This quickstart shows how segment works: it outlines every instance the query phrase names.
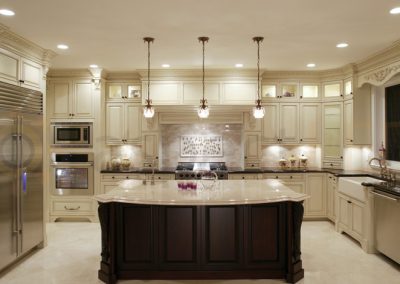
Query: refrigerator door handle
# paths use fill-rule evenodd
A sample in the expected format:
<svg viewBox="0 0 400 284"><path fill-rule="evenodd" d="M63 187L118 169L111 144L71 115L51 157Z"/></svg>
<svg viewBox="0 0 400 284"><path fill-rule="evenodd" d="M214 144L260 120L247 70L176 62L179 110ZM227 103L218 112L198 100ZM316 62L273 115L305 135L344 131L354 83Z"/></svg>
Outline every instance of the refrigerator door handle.
<svg viewBox="0 0 400 284"><path fill-rule="evenodd" d="M25 194L27 193L27 168L22 168L21 181L22 189L22 193Z"/></svg>

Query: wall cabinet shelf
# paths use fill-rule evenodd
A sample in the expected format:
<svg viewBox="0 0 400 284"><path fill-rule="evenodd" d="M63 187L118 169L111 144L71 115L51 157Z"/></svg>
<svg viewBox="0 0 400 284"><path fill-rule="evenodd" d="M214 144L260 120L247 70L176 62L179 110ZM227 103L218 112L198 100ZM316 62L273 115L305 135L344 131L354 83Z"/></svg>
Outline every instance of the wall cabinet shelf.
<svg viewBox="0 0 400 284"><path fill-rule="evenodd" d="M95 102L92 90L92 84L90 80L67 80L63 81L50 81L49 86L49 94L48 98L49 106L49 118L94 118L94 106Z"/></svg>
<svg viewBox="0 0 400 284"><path fill-rule="evenodd" d="M106 103L106 144L109 145L137 144L142 144L141 122L142 116L141 107L136 104L132 103Z"/></svg>

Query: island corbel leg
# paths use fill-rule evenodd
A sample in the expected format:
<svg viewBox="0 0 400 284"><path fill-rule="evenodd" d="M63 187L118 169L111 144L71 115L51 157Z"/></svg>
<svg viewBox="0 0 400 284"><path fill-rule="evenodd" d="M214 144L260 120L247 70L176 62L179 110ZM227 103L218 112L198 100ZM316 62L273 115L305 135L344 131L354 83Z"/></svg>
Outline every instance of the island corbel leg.
<svg viewBox="0 0 400 284"><path fill-rule="evenodd" d="M101 228L101 257L100 270L98 271L98 275L99 279L108 284L113 284L117 282L117 278L115 274L115 270L114 263L111 258L114 258L113 251L114 251L113 244L113 238L115 237L113 233L114 229L114 223L110 222L114 215L112 211L114 206L109 203L99 203L98 212L99 219Z"/></svg>
<svg viewBox="0 0 400 284"><path fill-rule="evenodd" d="M301 226L303 218L304 212L303 202L289 202L288 205L288 266L288 270L287 281L291 283L295 283L304 277L304 269L302 268L301 251Z"/></svg>

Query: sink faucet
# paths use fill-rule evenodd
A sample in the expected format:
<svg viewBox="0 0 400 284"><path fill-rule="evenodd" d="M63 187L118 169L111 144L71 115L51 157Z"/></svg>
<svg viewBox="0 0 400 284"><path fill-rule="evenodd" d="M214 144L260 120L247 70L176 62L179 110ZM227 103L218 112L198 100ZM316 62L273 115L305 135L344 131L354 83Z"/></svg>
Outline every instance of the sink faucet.
<svg viewBox="0 0 400 284"><path fill-rule="evenodd" d="M375 157L370 159L369 164L372 168L372 161L376 160L377 162L378 160L380 170L380 174L382 178L387 179L391 181L392 181L392 176L390 172L387 168L386 161L385 159ZM394 178L395 180L395 176L394 174Z"/></svg>
<svg viewBox="0 0 400 284"><path fill-rule="evenodd" d="M151 185L154 185L155 183L155 161L159 159L158 158L157 155L152 161L152 170L151 181Z"/></svg>

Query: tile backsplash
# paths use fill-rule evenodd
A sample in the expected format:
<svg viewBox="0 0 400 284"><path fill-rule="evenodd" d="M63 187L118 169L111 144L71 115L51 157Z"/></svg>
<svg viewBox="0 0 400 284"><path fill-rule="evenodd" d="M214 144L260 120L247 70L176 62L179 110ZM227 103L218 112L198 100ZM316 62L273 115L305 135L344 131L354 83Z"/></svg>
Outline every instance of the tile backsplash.
<svg viewBox="0 0 400 284"><path fill-rule="evenodd" d="M181 125L161 125L161 151L160 155L161 159L161 166L166 167L175 167L178 162L205 161L222 161L226 163L228 167L241 167L243 163L243 154L241 136L242 138L242 125L238 124L232 124L228 125L220 124L197 124ZM221 157L181 157L181 136L184 135L197 135L222 136L223 154Z"/></svg>
<svg viewBox="0 0 400 284"><path fill-rule="evenodd" d="M298 160L301 155L307 156L308 160L308 168L317 167L321 167L321 148L317 146L297 145L292 146L286 145L283 146L279 145L269 145L271 146L266 146L262 148L262 152L261 167L279 167L279 163L278 163L281 158L289 159L292 155Z"/></svg>

